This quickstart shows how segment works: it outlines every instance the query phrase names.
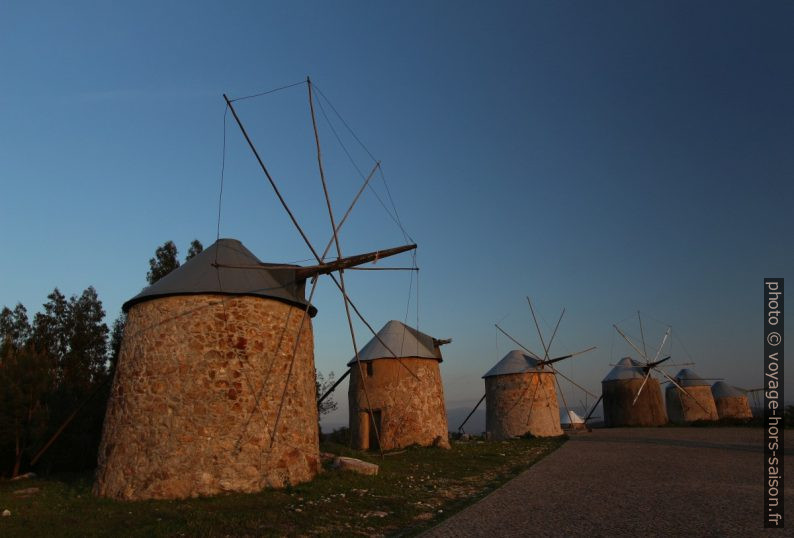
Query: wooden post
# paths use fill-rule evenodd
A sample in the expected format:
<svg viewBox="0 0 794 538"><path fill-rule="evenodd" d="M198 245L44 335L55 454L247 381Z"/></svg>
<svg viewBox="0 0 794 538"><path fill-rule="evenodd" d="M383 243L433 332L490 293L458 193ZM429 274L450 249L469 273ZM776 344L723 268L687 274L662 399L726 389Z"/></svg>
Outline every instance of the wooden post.
<svg viewBox="0 0 794 538"><path fill-rule="evenodd" d="M316 144L318 167L332 230L338 258L337 265L341 263L342 253L328 191L322 162L319 138L313 103L311 80L307 76L308 97L315 140ZM378 429L372 410L359 356L359 351L356 340L344 279L344 263L335 268L328 271L339 270L339 288L343 295L345 310L357 365L361 376L361 380L373 424L373 428L381 456L383 456ZM379 253L375 253L376 259ZM321 270L316 274L322 274ZM327 264L332 266L335 264Z"/></svg>
<svg viewBox="0 0 794 538"><path fill-rule="evenodd" d="M237 123L242 133L259 164L265 175L275 192L279 200L289 216L294 225L315 257L319 261L320 259L317 253L286 203L270 174L247 133L231 102L225 94L222 94Z"/></svg>
<svg viewBox="0 0 794 538"><path fill-rule="evenodd" d="M357 423L358 421L357 435L358 439L354 440L356 446L360 447L363 450L369 450L369 441L370 437L369 432L370 421L371 417L367 411L357 412Z"/></svg>

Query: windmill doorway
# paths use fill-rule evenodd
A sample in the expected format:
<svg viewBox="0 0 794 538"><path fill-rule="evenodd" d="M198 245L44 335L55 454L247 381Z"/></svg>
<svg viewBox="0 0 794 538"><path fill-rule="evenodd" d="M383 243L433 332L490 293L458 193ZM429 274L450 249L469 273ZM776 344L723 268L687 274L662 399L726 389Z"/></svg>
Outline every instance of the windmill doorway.
<svg viewBox="0 0 794 538"><path fill-rule="evenodd" d="M379 450L378 436L382 434L382 429L381 410L372 410L372 415L367 414L367 420L375 422L372 426L370 424L368 446L369 450Z"/></svg>

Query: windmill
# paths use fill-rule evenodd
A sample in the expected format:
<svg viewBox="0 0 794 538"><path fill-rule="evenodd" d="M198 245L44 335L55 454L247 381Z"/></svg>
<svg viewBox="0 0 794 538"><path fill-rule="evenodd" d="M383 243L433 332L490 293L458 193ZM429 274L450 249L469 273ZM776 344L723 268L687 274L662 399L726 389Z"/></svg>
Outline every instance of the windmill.
<svg viewBox="0 0 794 538"><path fill-rule="evenodd" d="M640 328L642 349L616 324L612 325L616 331L639 356L641 360L625 357L619 361L602 382L602 395L599 401L603 399L604 421L606 426L656 426L668 423L659 382L651 376L653 372L660 374L685 394L685 389L659 366L671 359L670 355L660 358L662 351L672 332L671 327L667 328L658 346L652 356L648 353L640 311L637 314ZM588 417L592 414L599 402L597 400Z"/></svg>
<svg viewBox="0 0 794 538"><path fill-rule="evenodd" d="M352 319L354 314L379 338L346 291L345 270L417 248L413 243L354 256L343 256L339 236L341 227L378 166L377 162L343 217L337 220L330 202L314 111L313 84L306 79L320 177L332 235L322 254L311 244L247 133L231 99L224 95L226 110L231 112L268 183L317 262L311 266L262 262L238 240L218 238L212 246L125 303L128 319L104 426L94 493L102 496L130 500L191 497L228 491L251 492L309 481L320 471L312 319L317 312L312 302L319 278L326 274L342 294L356 362L362 368ZM325 259L333 245L336 258Z"/></svg>
<svg viewBox="0 0 794 538"><path fill-rule="evenodd" d="M748 389L740 387L733 387L742 392L748 400L748 404L751 412L751 416L763 416L763 398L758 395L763 395L765 388L760 388ZM749 403L751 399L753 403ZM719 409L719 403L718 405L718 411Z"/></svg>
<svg viewBox="0 0 794 538"><path fill-rule="evenodd" d="M332 235L322 255L319 255L296 220L255 148L229 98L224 94L225 101L262 170L284 209L295 227L319 264L324 264L324 258L333 243L339 260L343 259L339 238L339 229L373 176L380 167L380 163L376 161L372 170L364 181L341 221L337 224L331 204L323 163L314 105L314 86L308 76L306 80L309 105L317 157L318 169L331 227ZM373 335L373 340L377 341L384 349L415 377L415 373L403 363L398 355L373 328L353 303L345 288L344 267L337 268L332 262L327 273L342 296L354 354L355 365L360 378L364 379L364 364L361 359L352 319L351 310ZM362 380L362 390L370 420L370 425L374 440L382 454L378 421L368 393L366 382ZM319 401L323 401L352 370L348 369L346 373ZM416 244L405 245L403 251L416 249ZM316 277L312 284L310 299L314 292L317 281ZM331 272L338 272L338 280ZM410 270L418 270L414 265ZM375 260L380 258L376 255Z"/></svg>
<svg viewBox="0 0 794 538"><path fill-rule="evenodd" d="M486 392L459 427L460 431L482 402L486 400L486 429L493 439L505 439L526 434L537 436L554 436L562 434L555 382L559 388L558 374L589 394L588 391L561 373L554 367L554 363L591 351L594 347L573 353L551 358L550 351L565 312L564 308L546 345L531 300L526 297L543 350L542 356L530 350L496 324L496 328L522 349L512 350L484 375ZM570 415L565 396L559 389L566 411Z"/></svg>
<svg viewBox="0 0 794 538"><path fill-rule="evenodd" d="M353 448L361 450L392 450L414 445L450 448L447 419L439 364L442 360L441 346L451 343L451 339L436 339L396 320L390 320L378 333L380 340L373 339L360 351L358 360L366 364L366 374L362 377L356 366L355 356L349 363L350 381L348 393L350 435ZM375 439L370 423L370 409L374 415L380 439ZM398 355L397 361L380 341L386 342ZM365 386L369 386L367 394L363 390Z"/></svg>
<svg viewBox="0 0 794 538"><path fill-rule="evenodd" d="M719 417L714 395L709 381L723 381L718 379L706 379L702 378L690 369L681 369L674 378L677 386L670 384L666 389L666 401L668 417L673 423L684 423L698 421L716 421ZM678 390L676 386L683 387L683 392Z"/></svg>

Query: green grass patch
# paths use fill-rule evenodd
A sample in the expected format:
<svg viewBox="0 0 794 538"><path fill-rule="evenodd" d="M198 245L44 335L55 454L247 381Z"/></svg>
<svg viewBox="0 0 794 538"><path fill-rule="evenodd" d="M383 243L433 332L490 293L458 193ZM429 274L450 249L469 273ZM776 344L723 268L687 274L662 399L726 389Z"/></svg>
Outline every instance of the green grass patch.
<svg viewBox="0 0 794 538"><path fill-rule="evenodd" d="M0 517L0 536L253 536L316 535L358 536L389 535L405 536L416 534L482 497L560 446L565 439L518 439L506 442L474 441L453 441L451 450L431 448L412 448L380 458L377 454L354 451L341 445L325 444L321 450L363 459L381 465L378 476L366 476L326 468L314 481L280 490L268 490L255 494L230 494L188 500L123 502L97 498L91 494L92 477L87 475L0 482L0 511L11 510L11 517Z"/></svg>

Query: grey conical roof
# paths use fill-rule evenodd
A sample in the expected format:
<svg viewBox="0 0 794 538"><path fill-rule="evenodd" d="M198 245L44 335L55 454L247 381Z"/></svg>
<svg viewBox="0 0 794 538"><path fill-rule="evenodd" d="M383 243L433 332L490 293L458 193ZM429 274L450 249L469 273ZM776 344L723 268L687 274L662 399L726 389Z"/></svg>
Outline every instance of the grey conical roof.
<svg viewBox="0 0 794 538"><path fill-rule="evenodd" d="M575 424L584 424L584 418L579 415L574 411L570 410L567 412L560 410L560 423L563 424L568 425L572 423Z"/></svg>
<svg viewBox="0 0 794 538"><path fill-rule="evenodd" d="M677 383L682 387L709 386L710 384L690 369L683 369L678 372L674 378ZM676 389L674 384L670 383L665 390L672 390Z"/></svg>
<svg viewBox="0 0 794 538"><path fill-rule="evenodd" d="M434 338L396 320L391 320L385 324L383 328L364 347L359 350L359 360L366 361L388 358L394 358L395 354L399 358L422 358L435 359L442 362L440 352L436 352ZM347 365L351 366L357 362L354 356Z"/></svg>
<svg viewBox="0 0 794 538"><path fill-rule="evenodd" d="M715 399L718 398L726 398L739 397L746 396L744 392L735 387L730 385L723 381L718 381L711 386L712 393Z"/></svg>
<svg viewBox="0 0 794 538"><path fill-rule="evenodd" d="M641 379L645 377L646 373L641 363L629 357L622 358L601 382L635 379Z"/></svg>
<svg viewBox="0 0 794 538"><path fill-rule="evenodd" d="M220 239L212 245L126 302L122 307L125 312L133 305L145 301L168 296L206 294L257 296L279 300L303 308L308 304L305 298L305 280L295 281L295 270L298 266L278 264L264 264L239 241L234 239ZM312 305L309 312L312 317L317 313L316 309Z"/></svg>
<svg viewBox="0 0 794 538"><path fill-rule="evenodd" d="M543 367L538 365L538 360L532 357L523 351L519 350L512 350L503 357L498 363L482 376L484 378L501 375L531 372L550 372L550 370L544 370Z"/></svg>

